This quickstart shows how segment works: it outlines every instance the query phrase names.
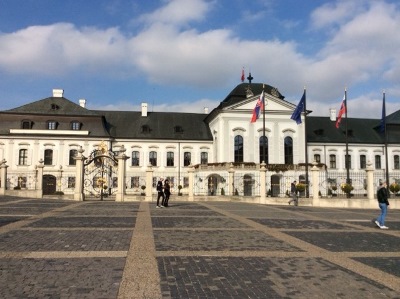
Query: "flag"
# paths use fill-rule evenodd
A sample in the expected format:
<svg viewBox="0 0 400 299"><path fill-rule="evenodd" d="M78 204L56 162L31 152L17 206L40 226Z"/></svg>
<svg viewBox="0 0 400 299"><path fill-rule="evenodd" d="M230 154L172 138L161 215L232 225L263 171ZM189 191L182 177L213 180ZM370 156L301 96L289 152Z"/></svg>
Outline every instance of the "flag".
<svg viewBox="0 0 400 299"><path fill-rule="evenodd" d="M336 123L336 128L339 128L340 124L343 114L347 113L346 102L346 98L344 95L342 102L339 112L338 117Z"/></svg>
<svg viewBox="0 0 400 299"><path fill-rule="evenodd" d="M382 112L382 117L380 123L380 132L383 133L385 132L386 128L386 112L385 97L385 93L383 93L383 97Z"/></svg>
<svg viewBox="0 0 400 299"><path fill-rule="evenodd" d="M293 113L291 117L291 119L296 121L297 124L301 124L302 122L301 117L301 113L304 112L305 100L306 102L305 90L303 94L303 95L299 103Z"/></svg>
<svg viewBox="0 0 400 299"><path fill-rule="evenodd" d="M244 68L242 68L241 79L241 80L243 83L245 79L245 75Z"/></svg>
<svg viewBox="0 0 400 299"><path fill-rule="evenodd" d="M256 121L259 117L261 112L264 108L264 92L263 90L258 100L257 101L255 108L254 107L252 116L251 120L251 123L256 122Z"/></svg>

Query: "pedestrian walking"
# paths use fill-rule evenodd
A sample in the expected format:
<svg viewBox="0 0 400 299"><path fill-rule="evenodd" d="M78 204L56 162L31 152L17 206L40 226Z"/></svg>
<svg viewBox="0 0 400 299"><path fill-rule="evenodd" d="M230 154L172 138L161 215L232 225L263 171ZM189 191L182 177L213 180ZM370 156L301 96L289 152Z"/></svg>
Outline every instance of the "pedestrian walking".
<svg viewBox="0 0 400 299"><path fill-rule="evenodd" d="M297 206L298 204L298 199L296 185L296 181L293 181L291 184L291 193L292 199L288 201L289 206L292 203L290 202L294 202L294 205Z"/></svg>
<svg viewBox="0 0 400 299"><path fill-rule="evenodd" d="M157 192L157 203L156 208L165 207L163 206L165 198L163 190L163 178L160 177L159 182L158 180L156 188ZM160 207L160 198L162 198L161 205Z"/></svg>
<svg viewBox="0 0 400 299"><path fill-rule="evenodd" d="M387 185L386 181L382 181L384 182L381 182L377 192L377 197L380 210L381 208L381 213L379 217L375 220L375 224L381 229L388 229L388 228L385 224L385 220L387 213L387 209L389 205L389 201L388 200L389 194L387 189Z"/></svg>
<svg viewBox="0 0 400 299"><path fill-rule="evenodd" d="M170 180L166 179L164 185L164 193L165 197L164 204L165 207L168 207L169 199L171 194L170 190L170 186L169 181Z"/></svg>

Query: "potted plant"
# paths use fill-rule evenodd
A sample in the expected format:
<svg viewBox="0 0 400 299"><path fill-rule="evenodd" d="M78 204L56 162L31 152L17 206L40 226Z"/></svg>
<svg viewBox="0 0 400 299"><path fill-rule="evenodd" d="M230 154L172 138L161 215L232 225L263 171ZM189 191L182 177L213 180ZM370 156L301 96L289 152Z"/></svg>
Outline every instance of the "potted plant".
<svg viewBox="0 0 400 299"><path fill-rule="evenodd" d="M394 182L390 184L389 189L391 192L395 194L399 192L400 190L400 185L398 183Z"/></svg>
<svg viewBox="0 0 400 299"><path fill-rule="evenodd" d="M272 196L272 192L270 188L269 190L268 188L267 197L271 197Z"/></svg>
<svg viewBox="0 0 400 299"><path fill-rule="evenodd" d="M179 189L178 194L178 196L182 196L181 189L183 188L182 185L178 185L178 191Z"/></svg>
<svg viewBox="0 0 400 299"><path fill-rule="evenodd" d="M143 185L141 187L142 190L141 195L145 195L144 189L145 191L146 187L147 186Z"/></svg>
<svg viewBox="0 0 400 299"><path fill-rule="evenodd" d="M225 195L225 193L224 188L221 188L221 195Z"/></svg>
<svg viewBox="0 0 400 299"><path fill-rule="evenodd" d="M330 188L328 188L327 194L328 198L331 198L332 196L332 189Z"/></svg>
<svg viewBox="0 0 400 299"><path fill-rule="evenodd" d="M298 183L296 186L296 191L300 193L305 191L306 185L302 183Z"/></svg>
<svg viewBox="0 0 400 299"><path fill-rule="evenodd" d="M355 189L354 188L351 184L347 183L343 183L342 185L341 183L341 190L348 196L346 197L350 197L351 195L351 191Z"/></svg>

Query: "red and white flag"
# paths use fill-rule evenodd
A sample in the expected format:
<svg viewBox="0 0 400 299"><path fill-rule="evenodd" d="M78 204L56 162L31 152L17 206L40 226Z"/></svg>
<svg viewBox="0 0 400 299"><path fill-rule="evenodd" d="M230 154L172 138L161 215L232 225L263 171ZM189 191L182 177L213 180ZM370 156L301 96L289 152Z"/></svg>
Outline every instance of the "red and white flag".
<svg viewBox="0 0 400 299"><path fill-rule="evenodd" d="M339 112L338 117L336 123L336 128L339 128L340 124L343 114L345 114L347 112L346 103L346 97L344 96Z"/></svg>

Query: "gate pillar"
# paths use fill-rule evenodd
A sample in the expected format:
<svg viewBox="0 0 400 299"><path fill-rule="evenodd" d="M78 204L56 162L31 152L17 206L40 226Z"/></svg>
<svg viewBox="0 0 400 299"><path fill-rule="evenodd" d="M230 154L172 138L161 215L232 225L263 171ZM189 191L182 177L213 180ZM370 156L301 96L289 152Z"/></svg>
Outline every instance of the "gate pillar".
<svg viewBox="0 0 400 299"><path fill-rule="evenodd" d="M42 198L43 196L43 175L44 161L41 159L40 158L39 163L37 166L37 185L38 183L36 190L36 198Z"/></svg>
<svg viewBox="0 0 400 299"><path fill-rule="evenodd" d="M1 170L0 177L1 184L0 189L0 195L5 195L5 191L7 186L7 170L8 166L6 165L6 161L4 158L0 163L0 172Z"/></svg>
<svg viewBox="0 0 400 299"><path fill-rule="evenodd" d="M194 199L194 168L192 164L191 164L188 170L189 180L188 197L188 201L193 201Z"/></svg>
<svg viewBox="0 0 400 299"><path fill-rule="evenodd" d="M264 161L262 161L260 169L260 204L266 204L266 165Z"/></svg>
<svg viewBox="0 0 400 299"><path fill-rule="evenodd" d="M370 207L373 207L377 205L375 198L375 195L373 183L374 169L372 166L372 162L368 160L366 169L367 183L367 197L369 201Z"/></svg>
<svg viewBox="0 0 400 299"><path fill-rule="evenodd" d="M75 183L74 200L82 201L84 200L84 196L83 189L84 188L83 184L84 174L83 176L84 166L84 160L86 159L83 155L84 150L81 146L78 150L78 153L76 157L73 158L76 160L76 178Z"/></svg>
<svg viewBox="0 0 400 299"><path fill-rule="evenodd" d="M227 194L231 195L229 196L234 196L235 191L234 180L234 175L235 171L232 162L228 171L229 175L229 190Z"/></svg>
<svg viewBox="0 0 400 299"><path fill-rule="evenodd" d="M153 171L152 166L153 165L149 164L147 169L146 170L146 184L145 201L147 201L151 202L152 200L152 189Z"/></svg>
<svg viewBox="0 0 400 299"><path fill-rule="evenodd" d="M313 194L312 205L315 206L320 206L319 191L319 169L317 166L317 164L315 160L312 164L313 164L313 167L311 168L312 176L312 188Z"/></svg>
<svg viewBox="0 0 400 299"><path fill-rule="evenodd" d="M126 156L125 152L126 150L122 144L121 150L120 148L118 156L116 156L117 161L118 159L118 184L116 196L116 201L124 201L126 185L125 177L126 175L126 160L130 158Z"/></svg>

